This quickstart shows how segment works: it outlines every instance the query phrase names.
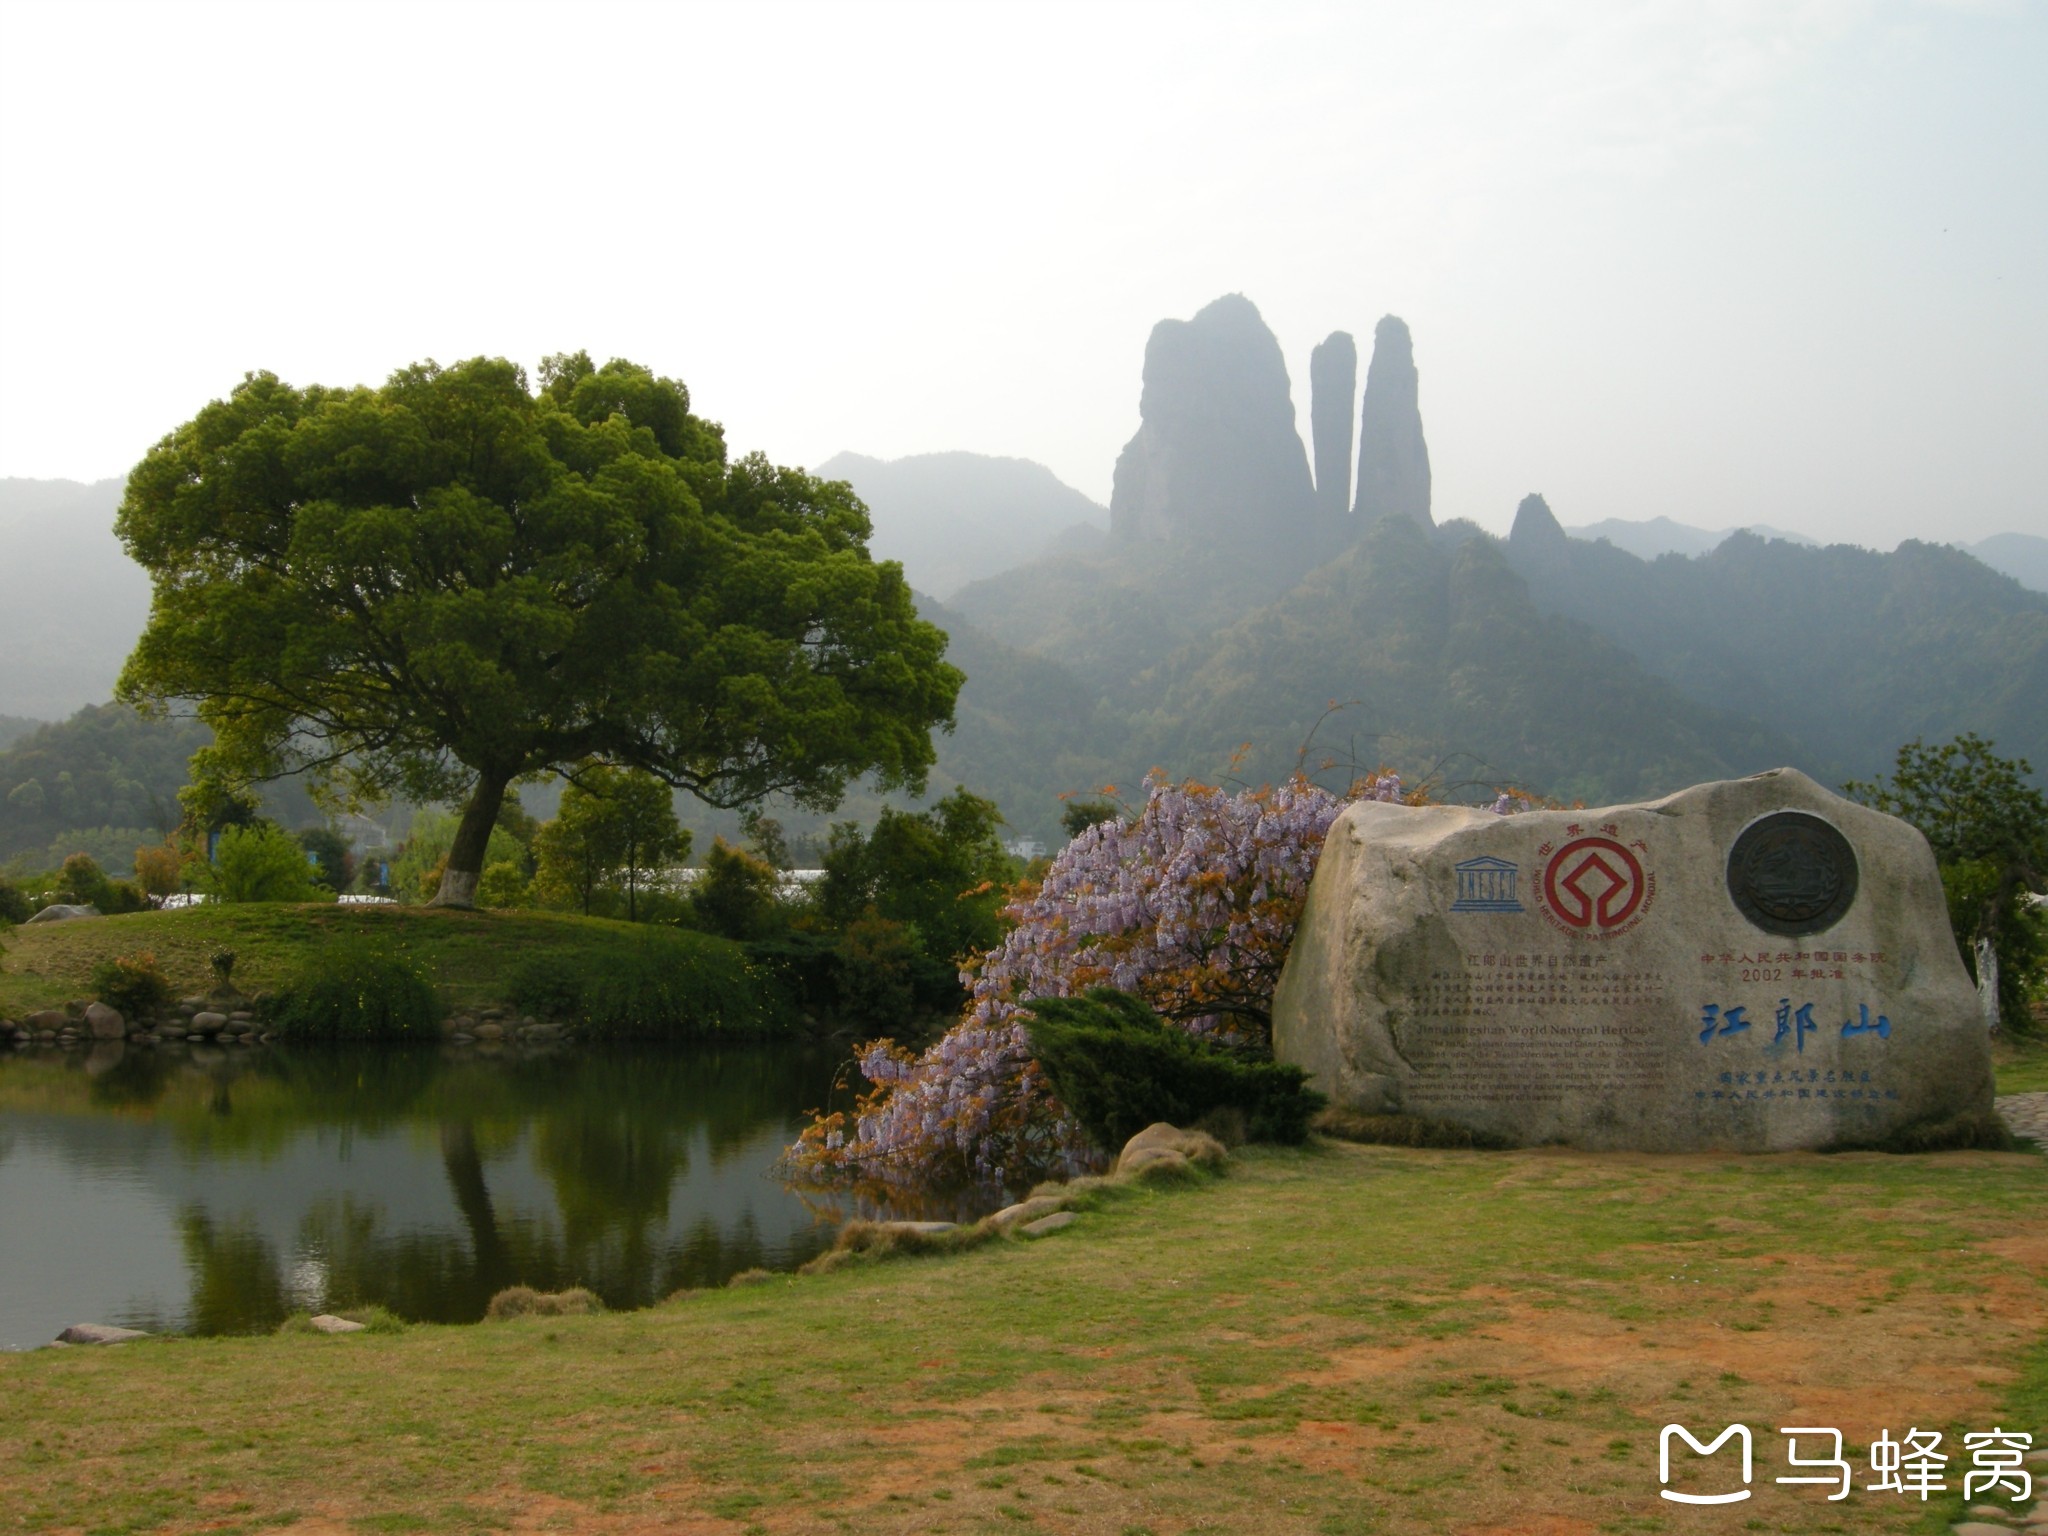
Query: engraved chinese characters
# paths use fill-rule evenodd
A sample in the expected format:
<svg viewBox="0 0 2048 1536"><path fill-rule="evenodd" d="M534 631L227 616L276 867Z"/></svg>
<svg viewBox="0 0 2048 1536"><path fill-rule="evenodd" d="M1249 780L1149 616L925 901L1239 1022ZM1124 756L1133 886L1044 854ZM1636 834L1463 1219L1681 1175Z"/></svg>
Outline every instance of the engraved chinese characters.
<svg viewBox="0 0 2048 1536"><path fill-rule="evenodd" d="M1990 1113L1990 1063L1926 841L1901 822L1842 800L1790 769L1701 787L1647 804L1502 817L1461 807L1353 806L1331 831L1274 1005L1274 1048L1342 1107L1446 1121L1506 1142L1649 1149L1822 1147L1879 1143L1907 1126Z"/></svg>
<svg viewBox="0 0 2048 1536"><path fill-rule="evenodd" d="M1726 877L1729 894L1744 917L1766 932L1793 938L1831 929L1850 909L1858 891L1859 873L1855 854L1847 839L1831 823L1805 812L1785 811L1764 816L1744 829L1728 855Z"/></svg>

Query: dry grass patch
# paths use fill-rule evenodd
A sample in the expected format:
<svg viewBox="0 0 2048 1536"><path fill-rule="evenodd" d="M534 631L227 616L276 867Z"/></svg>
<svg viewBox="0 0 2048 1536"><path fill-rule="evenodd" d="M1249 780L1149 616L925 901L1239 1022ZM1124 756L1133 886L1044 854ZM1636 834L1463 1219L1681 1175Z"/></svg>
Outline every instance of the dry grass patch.
<svg viewBox="0 0 2048 1536"><path fill-rule="evenodd" d="M1612 1533L1676 1529L1656 1492L1656 1433L1672 1418L1704 1430L1740 1419L1757 1431L1757 1496L1750 1505L1684 1511L1687 1532L1940 1530L1956 1511L1862 1492L1861 1447L1882 1428L1979 1429L2017 1413L2048 1423L2048 1159L2024 1155L1625 1158L1558 1152L1485 1154L1324 1145L1244 1154L1232 1175L1194 1191L1125 1185L1059 1243L988 1242L970 1251L694 1296L687 1305L499 1329L418 1328L309 1355L280 1341L181 1342L0 1360L15 1433L0 1440L0 1527L61 1530L440 1530L1103 1533ZM1859 1458L1858 1489L1845 1506L1780 1486L1783 1423L1837 1424ZM226 1515L200 1500L225 1491L241 1508Z"/></svg>

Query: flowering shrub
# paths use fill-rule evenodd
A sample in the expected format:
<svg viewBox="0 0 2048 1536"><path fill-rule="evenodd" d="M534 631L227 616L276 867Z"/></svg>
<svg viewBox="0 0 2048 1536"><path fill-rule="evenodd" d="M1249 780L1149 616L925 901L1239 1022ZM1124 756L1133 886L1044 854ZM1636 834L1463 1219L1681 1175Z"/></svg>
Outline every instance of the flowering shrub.
<svg viewBox="0 0 2048 1536"><path fill-rule="evenodd" d="M1089 825L1055 857L1041 884L1019 886L1005 911L1015 924L1002 943L962 974L971 999L963 1021L920 1056L880 1039L863 1048L859 1066L873 1087L851 1111L823 1116L805 1131L792 1156L798 1168L898 1182L978 1181L1012 1185L1087 1166L1095 1155L1084 1133L1053 1096L1016 1015L1031 998L1076 996L1100 985L1132 992L1180 1027L1221 1044L1263 1050L1269 1042L1271 1000L1325 836L1347 801L1298 777L1281 786L1234 793L1195 784L1172 784L1154 775L1137 816ZM1384 774L1359 785L1355 793L1386 800L1405 800L1398 777Z"/></svg>

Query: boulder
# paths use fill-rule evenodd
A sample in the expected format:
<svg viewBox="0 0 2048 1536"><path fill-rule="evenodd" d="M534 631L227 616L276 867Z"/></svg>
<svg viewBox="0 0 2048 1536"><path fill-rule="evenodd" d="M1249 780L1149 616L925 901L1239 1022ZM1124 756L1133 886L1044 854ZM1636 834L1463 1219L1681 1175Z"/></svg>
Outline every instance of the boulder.
<svg viewBox="0 0 2048 1536"><path fill-rule="evenodd" d="M480 1038L487 1041L494 1041L502 1038L505 1032L505 1026L500 1022L493 1019L484 1022L476 1026L474 1033Z"/></svg>
<svg viewBox="0 0 2048 1536"><path fill-rule="evenodd" d="M1055 1195L1044 1195L1032 1197L999 1210L988 1218L989 1222L1000 1229L1007 1229L1020 1223L1033 1221L1060 1210L1063 1205L1063 1197Z"/></svg>
<svg viewBox="0 0 2048 1536"><path fill-rule="evenodd" d="M218 1034L226 1025L228 1021L226 1013L209 1010L196 1013L190 1021L193 1031L202 1036Z"/></svg>
<svg viewBox="0 0 2048 1536"><path fill-rule="evenodd" d="M954 1230L958 1224L948 1221L891 1220L868 1223L869 1228L875 1233L900 1235L929 1236Z"/></svg>
<svg viewBox="0 0 2048 1536"><path fill-rule="evenodd" d="M26 920L23 926L88 918L97 918L103 916L96 907L89 905L56 904L41 909Z"/></svg>
<svg viewBox="0 0 2048 1536"><path fill-rule="evenodd" d="M1035 1239L1050 1235L1074 1224L1078 1217L1072 1211L1058 1211L1025 1224L1018 1229L1021 1236Z"/></svg>
<svg viewBox="0 0 2048 1536"><path fill-rule="evenodd" d="M1950 929L1929 845L1907 824L1836 796L1791 768L1746 778L1702 785L1647 804L1502 816L1484 810L1366 802L1349 808L1330 831L1274 1001L1273 1036L1277 1058L1303 1066L1336 1108L1449 1122L1492 1141L1643 1150L1777 1150L1865 1145L1990 1122L1993 1088L1988 1045Z"/></svg>
<svg viewBox="0 0 2048 1536"><path fill-rule="evenodd" d="M1153 1123L1129 1138L1119 1154L1114 1171L1118 1174L1134 1173L1148 1163L1169 1159L1177 1159L1196 1166L1217 1167L1227 1161L1227 1153L1221 1143L1205 1132L1182 1130L1164 1121Z"/></svg>
<svg viewBox="0 0 2048 1536"><path fill-rule="evenodd" d="M1139 427L1115 465L1110 513L1113 534L1124 540L1259 547L1305 533L1315 522L1314 491L1296 420L1284 358L1276 338L1247 297L1229 294L1205 307L1190 320L1163 319L1155 326L1146 347Z"/></svg>
<svg viewBox="0 0 2048 1536"><path fill-rule="evenodd" d="M105 1003L96 1001L89 1004L84 1011L84 1021L91 1035L97 1039L120 1039L126 1035L126 1022L119 1012Z"/></svg>
<svg viewBox="0 0 2048 1536"><path fill-rule="evenodd" d="M45 1009L28 1014L23 1022L28 1029L38 1032L55 1032L69 1027L70 1023L69 1017L62 1009Z"/></svg>
<svg viewBox="0 0 2048 1536"><path fill-rule="evenodd" d="M368 1325L329 1314L320 1314L309 1318L309 1326L322 1333L336 1335L365 1331Z"/></svg>
<svg viewBox="0 0 2048 1536"><path fill-rule="evenodd" d="M68 1326L58 1334L56 1342L75 1345L117 1344L151 1336L145 1331L94 1323L82 1323Z"/></svg>
<svg viewBox="0 0 2048 1536"><path fill-rule="evenodd" d="M1354 517L1360 527L1387 516L1403 517L1432 528L1431 473L1419 409L1419 383L1410 331L1403 320L1388 314L1377 325L1361 411Z"/></svg>

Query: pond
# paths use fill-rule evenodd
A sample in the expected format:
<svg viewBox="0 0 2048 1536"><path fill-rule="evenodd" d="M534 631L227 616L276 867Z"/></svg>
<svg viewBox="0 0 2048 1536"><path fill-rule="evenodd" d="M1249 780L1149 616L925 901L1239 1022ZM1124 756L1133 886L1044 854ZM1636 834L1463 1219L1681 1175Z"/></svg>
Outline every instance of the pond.
<svg viewBox="0 0 2048 1536"><path fill-rule="evenodd" d="M198 1333L266 1332L290 1313L380 1305L411 1321L475 1322L500 1288L589 1286L613 1309L648 1305L681 1288L717 1286L747 1268L793 1269L830 1245L846 1212L818 1193L789 1188L776 1175L777 1160L848 1061L844 1048L786 1044L556 1050L548 1054L378 1047L136 1048L110 1044L93 1051L0 1053L0 1349L38 1347L75 1321Z"/></svg>

